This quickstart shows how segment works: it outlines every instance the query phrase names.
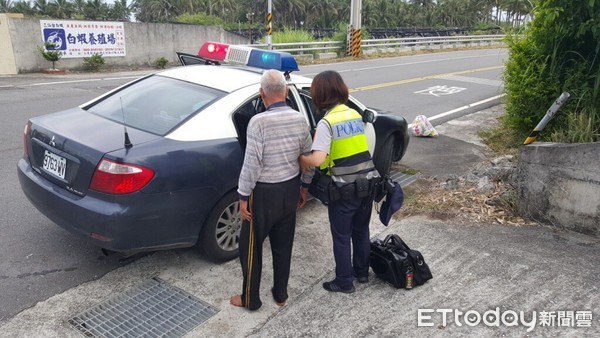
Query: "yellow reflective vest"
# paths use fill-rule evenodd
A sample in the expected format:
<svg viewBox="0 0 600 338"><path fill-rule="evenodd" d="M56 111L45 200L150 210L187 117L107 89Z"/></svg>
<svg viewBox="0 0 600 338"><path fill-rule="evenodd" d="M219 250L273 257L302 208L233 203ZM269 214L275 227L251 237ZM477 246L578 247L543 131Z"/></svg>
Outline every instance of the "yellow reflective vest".
<svg viewBox="0 0 600 338"><path fill-rule="evenodd" d="M371 178L380 176L376 172L369 153L367 139L364 128L364 123L360 114L346 105L340 104L332 109L323 117L328 123L331 129L332 135L330 150L325 162L320 167L334 177L334 181L345 182L349 183L354 182L356 178L360 177Z"/></svg>

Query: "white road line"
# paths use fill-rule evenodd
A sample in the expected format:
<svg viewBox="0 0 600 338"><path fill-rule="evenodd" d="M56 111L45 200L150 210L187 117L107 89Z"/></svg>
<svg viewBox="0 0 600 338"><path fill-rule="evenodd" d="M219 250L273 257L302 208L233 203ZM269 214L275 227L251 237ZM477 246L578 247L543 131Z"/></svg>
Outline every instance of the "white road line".
<svg viewBox="0 0 600 338"><path fill-rule="evenodd" d="M502 94L500 95L494 96L474 103L457 108L437 115L430 117L429 120L432 121L464 110L470 108L475 107L482 104L498 99L506 95L507 94Z"/></svg>
<svg viewBox="0 0 600 338"><path fill-rule="evenodd" d="M388 65L374 66L370 67L356 68L344 70L340 70L337 72L342 73L356 71L364 71L376 69L390 68L392 67L407 66L411 65L428 63L446 61L477 58L492 56L499 56L496 54L487 54L483 55L477 55L460 57L448 58L443 58L430 60L426 60L410 62L400 63ZM301 76L313 76L319 73L302 73ZM311 65L314 66L323 66L321 65ZM337 64L343 64L342 62Z"/></svg>
<svg viewBox="0 0 600 338"><path fill-rule="evenodd" d="M97 81L102 79L85 79L81 80L72 80L66 81L46 82L23 85L19 87L24 87L43 86L47 85L64 84L76 83L85 82L92 82Z"/></svg>
<svg viewBox="0 0 600 338"><path fill-rule="evenodd" d="M29 87L42 86L62 84L82 83L86 82L105 81L117 80L126 79L136 79L141 77L145 75L140 75L138 76L127 76L123 77L103 78L90 79L70 80L63 81L47 82L35 83L31 84L15 85L6 85L0 86L0 88L6 88L25 87Z"/></svg>
<svg viewBox="0 0 600 338"><path fill-rule="evenodd" d="M453 80L451 81L465 82L479 84L492 86L496 87L500 87L503 86L504 82L500 80L487 79L481 78L464 76L454 75L447 75L449 76L440 77L440 79Z"/></svg>

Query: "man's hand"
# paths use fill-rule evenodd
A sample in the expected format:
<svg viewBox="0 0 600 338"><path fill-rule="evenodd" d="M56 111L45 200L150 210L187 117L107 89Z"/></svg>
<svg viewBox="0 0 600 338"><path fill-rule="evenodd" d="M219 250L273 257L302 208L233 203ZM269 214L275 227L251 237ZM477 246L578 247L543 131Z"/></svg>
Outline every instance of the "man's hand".
<svg viewBox="0 0 600 338"><path fill-rule="evenodd" d="M248 201L246 200L241 200L240 198L239 202L240 206L240 213L242 217L243 220L250 221L252 220L252 215L248 208Z"/></svg>
<svg viewBox="0 0 600 338"><path fill-rule="evenodd" d="M304 207L307 202L308 188L302 187L300 189L300 193L299 200L297 206L297 208L301 208Z"/></svg>

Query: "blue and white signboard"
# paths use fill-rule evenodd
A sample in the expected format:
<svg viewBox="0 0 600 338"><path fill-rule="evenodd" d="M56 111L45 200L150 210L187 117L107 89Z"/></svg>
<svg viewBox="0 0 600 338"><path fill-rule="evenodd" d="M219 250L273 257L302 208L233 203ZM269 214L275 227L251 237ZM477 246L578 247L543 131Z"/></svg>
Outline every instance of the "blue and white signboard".
<svg viewBox="0 0 600 338"><path fill-rule="evenodd" d="M61 50L64 58L88 57L94 54L100 54L104 57L126 56L124 22L111 22L51 20L40 20L40 22L44 43L50 43L54 44L56 50Z"/></svg>

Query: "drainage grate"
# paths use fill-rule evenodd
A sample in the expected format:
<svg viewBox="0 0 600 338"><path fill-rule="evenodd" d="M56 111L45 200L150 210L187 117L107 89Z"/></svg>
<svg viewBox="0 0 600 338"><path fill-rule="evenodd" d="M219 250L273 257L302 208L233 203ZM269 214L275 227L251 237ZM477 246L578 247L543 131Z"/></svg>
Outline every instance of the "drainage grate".
<svg viewBox="0 0 600 338"><path fill-rule="evenodd" d="M156 277L82 313L68 320L71 325L87 337L181 337L214 315L218 310L186 292L167 283Z"/></svg>
<svg viewBox="0 0 600 338"><path fill-rule="evenodd" d="M402 188L404 188L409 185L413 183L417 180L417 177L413 175L406 174L396 171L391 171L390 173L390 177L394 182L398 182Z"/></svg>

